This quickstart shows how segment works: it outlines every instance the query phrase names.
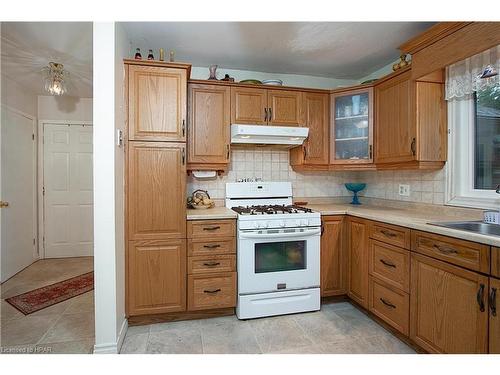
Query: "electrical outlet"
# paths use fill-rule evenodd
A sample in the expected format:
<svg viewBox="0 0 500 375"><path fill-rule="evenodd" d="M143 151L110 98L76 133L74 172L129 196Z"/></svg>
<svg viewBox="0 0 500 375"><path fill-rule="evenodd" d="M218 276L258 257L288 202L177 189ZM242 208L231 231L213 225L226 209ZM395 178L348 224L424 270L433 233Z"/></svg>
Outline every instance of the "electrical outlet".
<svg viewBox="0 0 500 375"><path fill-rule="evenodd" d="M404 184L400 184L399 187L399 195L402 196L409 196L410 194L410 185Z"/></svg>

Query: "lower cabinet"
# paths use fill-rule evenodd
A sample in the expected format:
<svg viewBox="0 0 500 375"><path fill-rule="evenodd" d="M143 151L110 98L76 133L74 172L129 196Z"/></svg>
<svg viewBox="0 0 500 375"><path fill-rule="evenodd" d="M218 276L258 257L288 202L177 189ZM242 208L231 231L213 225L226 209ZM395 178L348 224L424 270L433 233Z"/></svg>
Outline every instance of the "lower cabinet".
<svg viewBox="0 0 500 375"><path fill-rule="evenodd" d="M348 240L349 238L348 251L349 264L348 271L348 296L363 307L368 309L368 293L369 289L368 280L368 243L369 221L357 218L349 217L348 222Z"/></svg>
<svg viewBox="0 0 500 375"><path fill-rule="evenodd" d="M410 338L427 351L437 353L488 353L488 277L421 255L413 253L411 257L411 289Z"/></svg>
<svg viewBox="0 0 500 375"><path fill-rule="evenodd" d="M347 219L343 216L323 216L322 221L321 248L321 296L333 296L346 294L347 290L347 258L346 239L345 232Z"/></svg>
<svg viewBox="0 0 500 375"><path fill-rule="evenodd" d="M498 310L500 306L500 299L499 295L500 291L500 279L494 278L490 278L490 288L488 300L489 302L489 312L490 316L489 325L489 353L500 354L500 316Z"/></svg>
<svg viewBox="0 0 500 375"><path fill-rule="evenodd" d="M128 272L128 314L132 316L137 315L186 311L186 240L182 239L175 240L155 240L129 241L127 262Z"/></svg>

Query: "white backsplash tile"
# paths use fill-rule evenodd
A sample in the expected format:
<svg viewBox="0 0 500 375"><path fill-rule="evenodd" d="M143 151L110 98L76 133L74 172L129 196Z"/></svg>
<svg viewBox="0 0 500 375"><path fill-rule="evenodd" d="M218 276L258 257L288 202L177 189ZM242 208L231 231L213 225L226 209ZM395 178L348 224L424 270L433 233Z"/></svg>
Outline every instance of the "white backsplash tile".
<svg viewBox="0 0 500 375"><path fill-rule="evenodd" d="M352 195L344 187L345 182L367 182L367 188L359 195L375 198L438 204L443 206L444 202L445 175L444 170L434 171L375 171L353 172L307 172L301 173L293 171L289 164L289 152L285 150L275 150L255 148L232 150L230 169L227 174L208 181L195 180L191 175L188 179L187 190L188 195L197 189L207 190L214 199L225 199L225 182L234 182L238 179L249 178L261 178L265 181L292 181L293 193L294 197L335 197ZM410 197L399 196L399 184L410 184Z"/></svg>

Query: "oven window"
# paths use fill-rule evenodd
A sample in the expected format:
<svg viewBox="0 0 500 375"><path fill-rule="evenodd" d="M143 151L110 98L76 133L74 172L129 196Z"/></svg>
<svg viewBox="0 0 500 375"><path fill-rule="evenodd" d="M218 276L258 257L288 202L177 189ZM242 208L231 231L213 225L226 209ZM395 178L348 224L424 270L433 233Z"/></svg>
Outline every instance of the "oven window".
<svg viewBox="0 0 500 375"><path fill-rule="evenodd" d="M255 244L255 273L264 273L286 271L298 270L306 268L306 241L300 241L277 242L263 243L259 243Z"/></svg>

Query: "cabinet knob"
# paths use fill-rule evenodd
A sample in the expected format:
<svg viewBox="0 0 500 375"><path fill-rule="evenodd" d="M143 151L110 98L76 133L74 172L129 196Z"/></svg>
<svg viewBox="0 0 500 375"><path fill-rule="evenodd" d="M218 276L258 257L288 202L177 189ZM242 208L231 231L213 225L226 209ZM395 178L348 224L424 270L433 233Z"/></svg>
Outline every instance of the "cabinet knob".
<svg viewBox="0 0 500 375"><path fill-rule="evenodd" d="M9 205L9 203L5 201L0 201L0 208L8 207Z"/></svg>

